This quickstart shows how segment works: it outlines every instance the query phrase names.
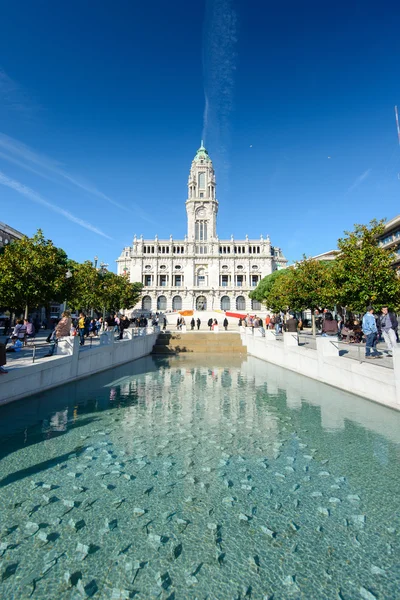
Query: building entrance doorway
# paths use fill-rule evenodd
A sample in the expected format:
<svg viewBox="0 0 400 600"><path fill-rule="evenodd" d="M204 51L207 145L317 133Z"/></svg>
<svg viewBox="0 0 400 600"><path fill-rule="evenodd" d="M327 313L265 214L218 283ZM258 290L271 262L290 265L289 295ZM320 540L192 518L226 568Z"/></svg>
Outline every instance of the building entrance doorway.
<svg viewBox="0 0 400 600"><path fill-rule="evenodd" d="M199 296L196 301L196 310L206 310L207 304L207 302L205 296Z"/></svg>

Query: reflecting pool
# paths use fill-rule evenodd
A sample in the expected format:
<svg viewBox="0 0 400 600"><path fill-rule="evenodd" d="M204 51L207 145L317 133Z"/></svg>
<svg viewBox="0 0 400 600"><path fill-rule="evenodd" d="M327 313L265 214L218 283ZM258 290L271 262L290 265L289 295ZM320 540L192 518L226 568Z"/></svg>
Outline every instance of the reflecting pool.
<svg viewBox="0 0 400 600"><path fill-rule="evenodd" d="M204 599L287 598L363 600L400 598L400 414L252 358L196 356L159 359L149 357L82 381L0 408L0 597L7 599L78 599L90 597L118 600L127 598Z"/></svg>

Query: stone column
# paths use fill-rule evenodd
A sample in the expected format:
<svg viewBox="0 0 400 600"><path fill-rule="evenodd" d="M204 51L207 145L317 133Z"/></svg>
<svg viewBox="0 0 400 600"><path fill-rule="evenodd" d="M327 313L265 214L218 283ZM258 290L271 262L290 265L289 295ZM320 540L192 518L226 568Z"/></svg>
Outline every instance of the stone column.
<svg viewBox="0 0 400 600"><path fill-rule="evenodd" d="M100 345L112 345L114 344L115 332L114 334L113 328L112 330L108 330L101 333L100 336Z"/></svg>
<svg viewBox="0 0 400 600"><path fill-rule="evenodd" d="M283 336L284 344L285 347L289 347L298 346L298 336L297 332L283 332Z"/></svg>
<svg viewBox="0 0 400 600"><path fill-rule="evenodd" d="M322 357L322 359L325 357L339 357L339 350L337 342L337 338L333 336L328 337L316 336L316 344L318 355Z"/></svg>
<svg viewBox="0 0 400 600"><path fill-rule="evenodd" d="M400 348L397 344L392 351L393 357L394 375L395 383L396 403L400 405Z"/></svg>
<svg viewBox="0 0 400 600"><path fill-rule="evenodd" d="M276 334L274 330L266 330L265 333L265 339L268 341L276 341Z"/></svg>
<svg viewBox="0 0 400 600"><path fill-rule="evenodd" d="M72 354L71 375L71 379L77 376L78 372L78 366L80 350L79 340L79 336L75 336L73 337L72 348Z"/></svg>

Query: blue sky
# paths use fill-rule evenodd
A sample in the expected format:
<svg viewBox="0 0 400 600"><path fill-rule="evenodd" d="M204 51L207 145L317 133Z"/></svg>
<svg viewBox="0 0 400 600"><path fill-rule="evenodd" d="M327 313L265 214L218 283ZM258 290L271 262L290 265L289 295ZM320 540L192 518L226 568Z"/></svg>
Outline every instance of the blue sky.
<svg viewBox="0 0 400 600"><path fill-rule="evenodd" d="M263 0L143 1L130 0L56 3L0 0L0 220L30 235L38 228L76 260L90 259L95 255L112 266L123 246L130 244L134 235L182 238L186 230L185 204L189 166L203 135L216 170L219 207L218 232L220 237L270 234L272 243L281 247L289 260L330 250L342 232L357 222L367 222L373 217L390 219L400 212L400 152L395 125L394 104L400 104L400 37L398 31L400 7L399 3L350 2L267 3Z"/></svg>

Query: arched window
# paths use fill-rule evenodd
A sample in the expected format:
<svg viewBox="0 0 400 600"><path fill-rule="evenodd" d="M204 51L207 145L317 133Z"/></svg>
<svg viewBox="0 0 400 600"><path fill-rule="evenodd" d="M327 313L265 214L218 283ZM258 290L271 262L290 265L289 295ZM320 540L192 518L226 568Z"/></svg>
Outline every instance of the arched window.
<svg viewBox="0 0 400 600"><path fill-rule="evenodd" d="M167 300L165 296L163 295L162 295L158 297L157 302L157 309L160 310L166 310L167 306Z"/></svg>
<svg viewBox="0 0 400 600"><path fill-rule="evenodd" d="M223 296L221 299L221 310L226 311L230 310L230 298L227 296Z"/></svg>
<svg viewBox="0 0 400 600"><path fill-rule="evenodd" d="M236 309L239 310L246 310L246 302L244 297L242 296L238 296L236 300Z"/></svg>
<svg viewBox="0 0 400 600"><path fill-rule="evenodd" d="M176 311L182 310L182 299L180 296L176 296L173 298L172 305L172 309Z"/></svg>
<svg viewBox="0 0 400 600"><path fill-rule="evenodd" d="M204 172L200 172L198 176L198 185L199 189L205 189L205 174Z"/></svg>
<svg viewBox="0 0 400 600"><path fill-rule="evenodd" d="M142 300L142 310L149 311L151 311L152 305L152 300L150 296L144 296Z"/></svg>
<svg viewBox="0 0 400 600"><path fill-rule="evenodd" d="M253 299L251 303L251 306L252 310L261 310L261 303L258 301Z"/></svg>

